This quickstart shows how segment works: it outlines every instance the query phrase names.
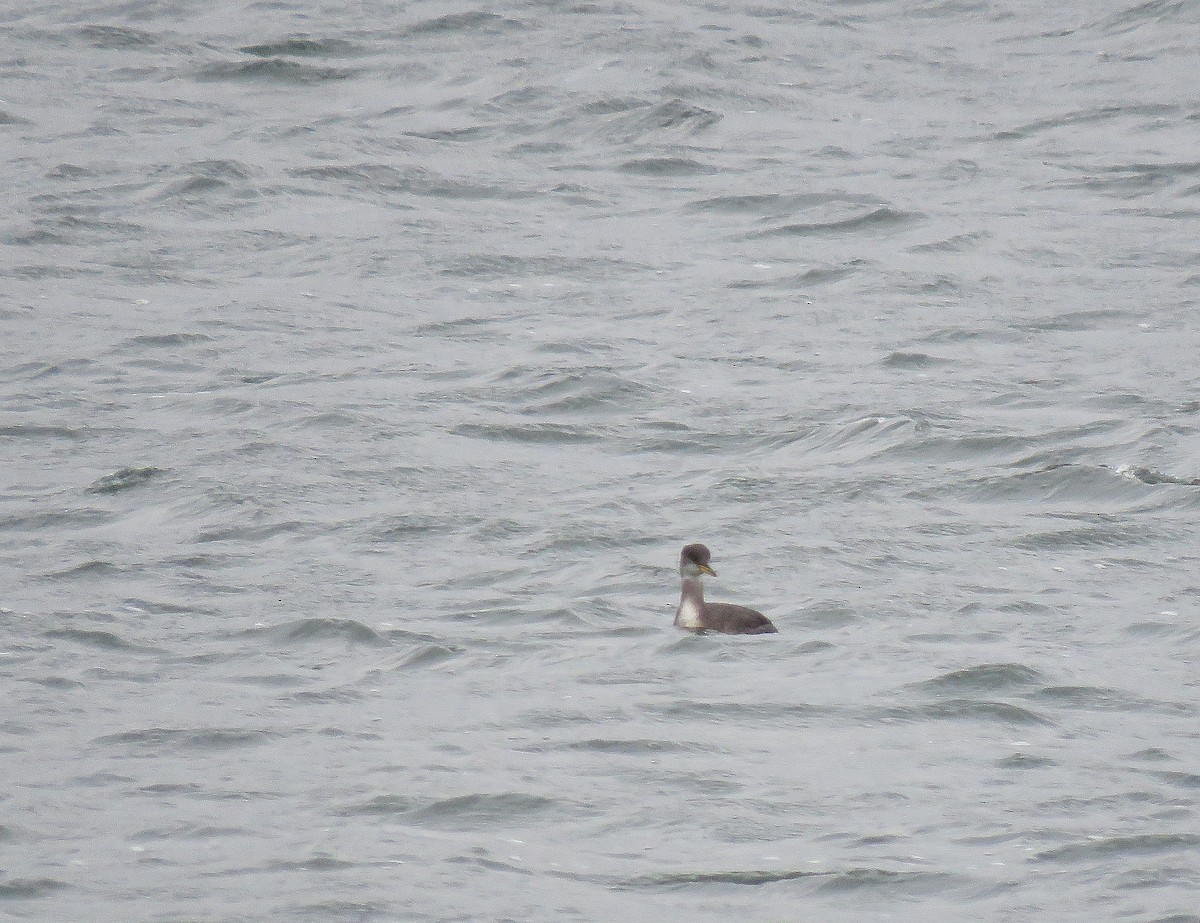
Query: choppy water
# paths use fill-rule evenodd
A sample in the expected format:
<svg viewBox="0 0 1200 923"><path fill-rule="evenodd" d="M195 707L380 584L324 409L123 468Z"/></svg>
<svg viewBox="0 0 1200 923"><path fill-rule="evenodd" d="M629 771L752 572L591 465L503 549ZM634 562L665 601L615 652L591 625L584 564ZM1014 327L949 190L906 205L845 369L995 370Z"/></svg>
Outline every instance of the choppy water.
<svg viewBox="0 0 1200 923"><path fill-rule="evenodd" d="M1195 2L522 3L509 4L50 2L0 11L2 503L0 507L0 915L22 920L751 920L1200 921L1200 749L1197 513L1200 509L1200 153L1200 9ZM720 575L709 596L762 607L782 631L766 639L681 635L672 628L680 544L709 543Z"/></svg>

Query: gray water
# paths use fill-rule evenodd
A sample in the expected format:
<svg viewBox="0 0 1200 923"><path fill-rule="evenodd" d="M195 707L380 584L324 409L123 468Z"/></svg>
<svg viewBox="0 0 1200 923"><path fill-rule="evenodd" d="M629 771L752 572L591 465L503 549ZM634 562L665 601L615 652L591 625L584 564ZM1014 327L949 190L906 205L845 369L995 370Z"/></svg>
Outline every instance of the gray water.
<svg viewBox="0 0 1200 923"><path fill-rule="evenodd" d="M1199 579L1200 8L1194 0L1035 2L593 3L39 2L17 1L0 12L1 203L0 916L17 920L162 921L1200 921ZM673 629L679 549L688 540L713 547L711 598L758 606L780 626L776 637L693 636Z"/></svg>

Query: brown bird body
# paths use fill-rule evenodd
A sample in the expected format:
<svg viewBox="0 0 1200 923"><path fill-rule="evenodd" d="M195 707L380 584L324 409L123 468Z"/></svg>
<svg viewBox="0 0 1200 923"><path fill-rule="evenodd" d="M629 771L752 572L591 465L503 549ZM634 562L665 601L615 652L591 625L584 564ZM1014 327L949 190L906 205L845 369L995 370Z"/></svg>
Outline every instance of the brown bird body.
<svg viewBox="0 0 1200 923"><path fill-rule="evenodd" d="M705 574L715 576L716 572L710 567L711 553L705 545L696 543L683 547L680 558L680 572L682 580L681 597L674 622L677 627L694 631L712 631L735 634L756 634L777 633L777 629L768 618L756 610L743 606L720 603L705 603L702 578Z"/></svg>

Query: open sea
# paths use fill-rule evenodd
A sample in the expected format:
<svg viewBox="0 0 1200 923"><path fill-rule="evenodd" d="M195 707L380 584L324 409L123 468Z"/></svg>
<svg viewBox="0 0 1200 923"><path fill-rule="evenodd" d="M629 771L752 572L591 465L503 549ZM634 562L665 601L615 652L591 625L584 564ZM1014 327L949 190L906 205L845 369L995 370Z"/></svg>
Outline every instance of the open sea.
<svg viewBox="0 0 1200 923"><path fill-rule="evenodd" d="M0 18L0 919L43 923L501 923L814 923L1200 923L1200 3L1195 0L753 0L528 0L504 4L297 0L8 0ZM680 546L699 540L714 550L708 599L753 605L774 619L778 636L691 635L673 628Z"/></svg>

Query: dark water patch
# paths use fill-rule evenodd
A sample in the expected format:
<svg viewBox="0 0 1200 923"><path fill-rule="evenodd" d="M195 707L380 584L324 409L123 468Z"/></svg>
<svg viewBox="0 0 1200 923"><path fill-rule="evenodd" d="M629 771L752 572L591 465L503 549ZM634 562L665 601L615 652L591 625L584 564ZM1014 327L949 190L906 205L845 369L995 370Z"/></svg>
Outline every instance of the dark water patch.
<svg viewBox="0 0 1200 923"><path fill-rule="evenodd" d="M732 503L757 502L774 492L779 479L774 475L754 475L736 474L719 480L709 488L715 497Z"/></svg>
<svg viewBox="0 0 1200 923"><path fill-rule="evenodd" d="M1057 765L1057 761L1048 757L1019 753L999 759L995 762L995 766L1000 769L1011 770L1023 770L1045 768Z"/></svg>
<svg viewBox="0 0 1200 923"><path fill-rule="evenodd" d="M85 42L93 47L105 49L127 50L152 47L159 44L159 38L154 34L137 29L126 27L93 24L84 26L79 29L79 35Z"/></svg>
<svg viewBox="0 0 1200 923"><path fill-rule="evenodd" d="M442 275L480 279L505 280L556 277L562 276L581 280L610 281L616 276L640 271L645 268L620 260L601 257L520 256L499 252L490 252L457 257L445 256L438 261L438 270ZM495 323L497 319L487 317L486 322ZM454 321L441 323L461 323Z"/></svg>
<svg viewBox="0 0 1200 923"><path fill-rule="evenodd" d="M1065 180L1049 185L1053 188L1082 189L1122 198L1131 199L1166 190L1182 179L1189 179L1200 171L1200 163L1194 162L1158 164L1137 163L1111 166L1095 172L1089 172L1077 179Z"/></svg>
<svg viewBox="0 0 1200 923"><path fill-rule="evenodd" d="M771 438L768 444L775 448L787 448L815 453L842 462L857 461L883 454L910 441L914 433L927 431L929 425L926 421L906 416L885 417L881 416L868 416L852 420L802 428L794 427L784 436Z"/></svg>
<svg viewBox="0 0 1200 923"><path fill-rule="evenodd" d="M675 753L717 753L724 752L722 748L706 744L639 738L635 739L600 738L591 738L557 745L554 749L615 755L644 756L648 754Z"/></svg>
<svg viewBox="0 0 1200 923"><path fill-rule="evenodd" d="M1114 837L1104 837L1045 850L1034 855L1034 859L1044 861L1089 862L1109 858L1124 860L1133 857L1194 850L1200 843L1200 834L1164 833Z"/></svg>
<svg viewBox="0 0 1200 923"><path fill-rule="evenodd" d="M102 650L123 651L151 651L155 649L146 646L133 644L125 640L115 633L105 631L65 628L49 630L43 633L43 637L70 641L84 646Z"/></svg>
<svg viewBox="0 0 1200 923"><path fill-rule="evenodd" d="M998 131L992 136L992 140L1024 140L1044 132L1062 129L1067 127L1112 120L1127 112L1124 106L1102 106L1057 114L1053 116L1034 120L1010 129Z"/></svg>
<svg viewBox="0 0 1200 923"><path fill-rule="evenodd" d="M455 435L484 442L505 442L535 445L579 445L604 441L604 436L589 426L554 423L537 424L464 424L452 428L450 432Z"/></svg>
<svg viewBox="0 0 1200 923"><path fill-rule="evenodd" d="M428 338L465 340L474 342L489 341L507 321L507 318L501 318L481 316L465 316L449 320L443 320L417 325L410 333L415 338ZM465 377L463 372L456 371L442 372L432 380L439 381L460 381Z"/></svg>
<svg viewBox="0 0 1200 923"><path fill-rule="evenodd" d="M881 204L877 199L867 196L839 193L812 192L808 193L778 193L723 195L694 201L685 206L686 211L703 213L741 215L764 218L781 218L820 206L841 207L851 206L876 207Z"/></svg>
<svg viewBox="0 0 1200 923"><path fill-rule="evenodd" d="M980 244L990 239L992 235L986 232L971 232L950 237L942 240L916 245L908 248L909 252L918 253L967 252L978 248Z"/></svg>
<svg viewBox="0 0 1200 923"><path fill-rule="evenodd" d="M312 902L299 902L288 906L288 916L298 920L331 921L337 920L360 921L388 920L395 917L395 904L390 901L380 901L337 899L330 899ZM356 867L361 868L361 863L355 863Z"/></svg>
<svg viewBox="0 0 1200 923"><path fill-rule="evenodd" d="M362 53L361 47L350 42L338 39L323 39L304 36L296 36L278 41L240 47L238 51L261 58L284 57L345 57L356 56Z"/></svg>
<svg viewBox="0 0 1200 923"><path fill-rule="evenodd" d="M350 861L338 859L328 854L319 854L307 859L301 860L281 860L270 864L269 868L286 871L317 872L338 872L355 870L361 867L361 863L357 861ZM340 914L334 918L342 918ZM356 915L354 919L362 919Z"/></svg>
<svg viewBox="0 0 1200 923"><path fill-rule="evenodd" d="M46 677L30 677L25 681L48 688L69 691L84 688L85 684L65 677L57 676L48 676Z"/></svg>
<svg viewBox="0 0 1200 923"><path fill-rule="evenodd" d="M216 528L203 530L194 537L194 542L201 543L232 542L245 543L250 542L259 543L278 536L288 536L308 533L314 528L311 523L296 521L286 521L258 526L240 526Z"/></svg>
<svg viewBox="0 0 1200 923"><path fill-rule="evenodd" d="M120 348L129 347L135 347L139 349L152 348L171 349L211 341L212 337L206 334L198 333L178 333L138 335L125 340L120 344Z"/></svg>
<svg viewBox="0 0 1200 923"><path fill-rule="evenodd" d="M438 535L447 531L453 525L461 525L461 523L452 523L450 517L418 513L404 513L399 515L386 517L374 534L374 539L390 543L420 539L430 535Z"/></svg>
<svg viewBox="0 0 1200 923"><path fill-rule="evenodd" d="M963 886L964 879L959 876L941 872L902 871L873 868L860 868L839 872L824 876L818 890L826 893L841 894L869 892L895 897L931 894Z"/></svg>
<svg viewBox="0 0 1200 923"><path fill-rule="evenodd" d="M398 669L411 669L436 666L457 658L462 654L462 650L449 645L437 644L427 644L421 646L405 655L397 665Z"/></svg>
<svg viewBox="0 0 1200 923"><path fill-rule="evenodd" d="M494 379L496 385L515 396L521 407L521 412L540 416L558 413L576 413L608 409L616 406L626 411L632 406L654 395L654 391L607 368L595 366L568 369L518 366L500 372Z"/></svg>
<svg viewBox="0 0 1200 923"><path fill-rule="evenodd" d="M1088 25L1088 31L1094 30L1111 35L1125 34L1146 26L1165 25L1183 28L1185 23L1194 23L1192 4L1179 0L1142 0Z"/></svg>
<svg viewBox="0 0 1200 923"><path fill-rule="evenodd" d="M191 783L156 783L140 787L139 791L151 795L201 795L206 791L200 783Z"/></svg>
<svg viewBox="0 0 1200 923"><path fill-rule="evenodd" d="M464 12L447 14L418 22L408 27L407 32L414 36L434 34L443 34L452 35L468 33L482 33L491 35L520 30L527 30L528 26L519 20L480 10L472 10Z"/></svg>
<svg viewBox="0 0 1200 923"><path fill-rule="evenodd" d="M1117 327L1124 328L1129 325L1127 309L1099 309L1065 310L1057 314L1018 325L1021 329L1038 332L1080 332Z"/></svg>
<svg viewBox="0 0 1200 923"><path fill-rule="evenodd" d="M92 740L93 744L120 750L126 755L156 756L164 752L192 753L223 752L261 745L279 736L272 732L261 730L226 728L200 728L188 729L154 727L100 736Z"/></svg>
<svg viewBox="0 0 1200 923"><path fill-rule="evenodd" d="M442 142L460 143L477 142L493 136L498 133L494 128L482 126L472 126L467 128L414 130L406 131L405 135L409 137ZM474 189L500 189L500 187L485 187L475 186Z"/></svg>
<svg viewBox="0 0 1200 923"><path fill-rule="evenodd" d="M1123 631L1132 636L1145 639L1154 638L1166 638L1179 635L1184 631L1180 623L1152 620L1146 620L1133 623L1124 627Z"/></svg>
<svg viewBox="0 0 1200 923"><path fill-rule="evenodd" d="M23 247L63 246L72 243L72 237L65 233L59 233L48 228L45 223L38 221L35 229L17 233L6 233L0 237L0 241L10 246Z"/></svg>
<svg viewBox="0 0 1200 923"><path fill-rule="evenodd" d="M1157 747L1149 747L1131 754L1128 758L1137 760L1158 763L1170 761L1177 761L1177 758L1172 755L1164 749Z"/></svg>
<svg viewBox="0 0 1200 923"><path fill-rule="evenodd" d="M1009 703L963 699L954 699L919 705L890 706L868 710L865 714L875 723L920 722L931 720L975 721L1006 726L1050 726L1055 722L1029 709Z"/></svg>
<svg viewBox="0 0 1200 923"><path fill-rule="evenodd" d="M716 167L706 165L692 158L674 157L652 157L627 160L620 165L620 169L626 173L657 177L681 177L712 174L718 172Z"/></svg>
<svg viewBox="0 0 1200 923"><path fill-rule="evenodd" d="M182 823L165 827L148 828L132 833L129 838L132 842L141 843L177 840L205 840L231 836L243 837L250 833L249 828L233 826L221 826Z"/></svg>
<svg viewBox="0 0 1200 923"><path fill-rule="evenodd" d="M734 290L745 290L766 289L782 291L813 288L842 280L856 273L864 265L861 261L851 260L847 265L839 267L815 268L799 273L761 280L738 279L727 283L727 287Z"/></svg>
<svg viewBox="0 0 1200 923"><path fill-rule="evenodd" d="M984 664L949 672L930 680L917 684L916 688L935 693L974 691L1003 691L1043 683L1046 677L1038 671L1017 663Z"/></svg>
<svg viewBox="0 0 1200 923"><path fill-rule="evenodd" d="M124 467L117 470L100 478L92 484L89 490L94 493L109 494L116 493L136 487L146 483L158 476L166 473L165 469L158 468L151 466L143 467Z"/></svg>
<svg viewBox="0 0 1200 923"><path fill-rule="evenodd" d="M752 237L763 238L785 236L819 236L849 232L864 232L887 231L914 223L920 216L915 213L906 212L886 207L880 207L866 213L845 218L821 221L789 223L755 233Z"/></svg>
<svg viewBox="0 0 1200 923"><path fill-rule="evenodd" d="M69 529L84 528L113 521L113 514L106 510L83 508L74 509L42 510L0 516L0 530L7 532L23 532L40 533L65 528Z"/></svg>
<svg viewBox="0 0 1200 923"><path fill-rule="evenodd" d="M848 627L858 622L861 617L860 613L847 606L836 604L818 604L819 607L807 610L803 614L804 625L806 629L814 630L831 630Z"/></svg>
<svg viewBox="0 0 1200 923"><path fill-rule="evenodd" d="M485 827L519 826L563 808L562 803L541 796L519 792L500 793L476 793L420 804L409 798L393 795L381 795L342 810L343 816L363 815L392 817L399 821L416 826L452 830L473 830Z"/></svg>
<svg viewBox="0 0 1200 923"><path fill-rule="evenodd" d="M1155 777L1178 787L1190 790L1200 790L1200 773L1177 771L1161 770L1150 773Z"/></svg>
<svg viewBox="0 0 1200 923"><path fill-rule="evenodd" d="M207 66L199 70L196 77L201 81L249 84L263 83L299 86L307 86L350 79L359 73L355 69L313 66L284 58L271 57L249 62L223 62Z"/></svg>
<svg viewBox="0 0 1200 923"><path fill-rule="evenodd" d="M300 619L269 627L252 629L243 633L247 636L264 638L289 644L323 644L329 641L339 641L353 645L376 647L390 646L388 640L368 626L354 619L317 617Z"/></svg>
<svg viewBox="0 0 1200 923"><path fill-rule="evenodd" d="M896 457L917 461L949 463L954 462L1008 462L1015 454L1021 451L1028 445L1024 439L1007 434L959 434L942 431L930 431L930 426L918 421L910 438L898 442L884 451L884 457Z"/></svg>
<svg viewBox="0 0 1200 923"><path fill-rule="evenodd" d="M968 482L965 489L966 496L979 501L1006 501L1033 499L1045 501L1066 500L1104 502L1135 501L1150 495L1141 487L1145 483L1138 479L1115 476L1116 470L1103 465L1066 463L1053 463L1032 471L1018 471L985 477ZM1013 450L1023 450L1026 446L1024 441L1013 441ZM1014 466L1026 464L1029 459L1025 458L1013 462Z"/></svg>
<svg viewBox="0 0 1200 923"><path fill-rule="evenodd" d="M307 703L326 704L337 703L344 704L364 701L367 696L365 692L347 686L317 690L305 689L293 693L289 698L293 701ZM331 736L344 736L359 739L376 739L377 735L370 734L364 735L355 735L340 729L324 729L321 733Z"/></svg>
<svg viewBox="0 0 1200 923"><path fill-rule="evenodd" d="M0 424L0 437L41 440L58 438L74 440L84 439L88 434L86 429L81 428L51 425L15 423Z"/></svg>
<svg viewBox="0 0 1200 923"><path fill-rule="evenodd" d="M1149 485L1158 485L1162 484L1195 487L1200 486L1200 477L1193 477L1179 476L1165 473L1153 468L1138 466L1117 466L1110 469L1119 475ZM1100 466L1106 468L1111 466Z"/></svg>
<svg viewBox="0 0 1200 923"><path fill-rule="evenodd" d="M418 805L414 799L398 795L380 795L360 803L343 809L338 812L341 816L369 815L392 816L400 816L405 815L417 809Z"/></svg>
<svg viewBox="0 0 1200 923"><path fill-rule="evenodd" d="M891 353L883 359L881 364L885 367L899 369L921 369L946 364L948 360L919 352L909 352L897 351Z"/></svg>
<svg viewBox="0 0 1200 923"><path fill-rule="evenodd" d="M96 365L95 360L84 358L75 358L54 362L36 361L9 366L2 374L4 378L14 380L24 377L33 380L62 375L84 374Z"/></svg>
<svg viewBox="0 0 1200 923"><path fill-rule="evenodd" d="M216 610L206 607L200 607L189 605L135 598L129 598L124 601L125 608L132 611L147 614L210 615L215 614Z"/></svg>
<svg viewBox="0 0 1200 923"><path fill-rule="evenodd" d="M113 577L123 575L127 569L106 561L94 560L47 574L47 578L66 580L93 579L100 577Z"/></svg>
<svg viewBox="0 0 1200 923"><path fill-rule="evenodd" d="M595 126L597 134L611 142L627 143L663 135L694 135L702 132L719 122L722 117L719 113L678 99L674 99L655 105L639 101L634 104L611 109L609 113L618 113L600 121ZM643 170L633 172L648 172Z"/></svg>
<svg viewBox="0 0 1200 923"><path fill-rule="evenodd" d="M721 870L665 873L632 879L621 885L621 889L672 888L688 885L705 885L710 884L725 885L758 886L793 880L828 877L831 873L809 870L780 869L776 870Z"/></svg>
<svg viewBox="0 0 1200 923"><path fill-rule="evenodd" d="M768 722L773 724L788 720L798 721L801 727L819 718L836 715L840 710L834 708L803 704L788 704L757 702L716 702L681 699L669 703L649 705L643 708L644 713L672 721L680 720L689 721L697 720L748 723Z"/></svg>
<svg viewBox="0 0 1200 923"><path fill-rule="evenodd" d="M1012 541L1011 545L1015 548L1028 551L1059 552L1074 550L1108 549L1132 546L1143 547L1147 544L1152 544L1156 536L1151 527L1123 522L1114 522L1110 525L1085 526L1068 529L1039 532L1023 536Z"/></svg>
<svg viewBox="0 0 1200 923"><path fill-rule="evenodd" d="M249 182L249 174L239 166L216 162L190 165L181 169L185 174L182 178L163 187L157 197L165 201L177 200L184 203L212 200L223 197L219 200L228 203L238 200L248 200L256 198L258 194ZM279 248L278 238L268 238L272 247Z"/></svg>
<svg viewBox="0 0 1200 923"><path fill-rule="evenodd" d="M604 96L602 98L584 103L579 108L583 114L601 116L643 109L653 104L647 99L635 96Z"/></svg>
<svg viewBox="0 0 1200 923"><path fill-rule="evenodd" d="M1129 692L1109 687L1072 685L1046 687L1036 693L1035 698L1062 707L1106 711L1127 711L1134 712L1157 711L1176 714L1198 712L1195 705L1141 698Z"/></svg>
<svg viewBox="0 0 1200 923"><path fill-rule="evenodd" d="M60 880L46 877L39 878L15 878L0 882L0 900L24 900L44 898L69 887L68 883Z"/></svg>
<svg viewBox="0 0 1200 923"><path fill-rule="evenodd" d="M418 167L397 168L386 164L360 163L297 169L289 171L294 177L337 183L358 194L372 196L376 199L380 193L468 200L519 199L528 197L531 193L524 190L514 190L498 184L484 184L448 177L434 171ZM533 259L552 260L552 258L538 257Z"/></svg>

